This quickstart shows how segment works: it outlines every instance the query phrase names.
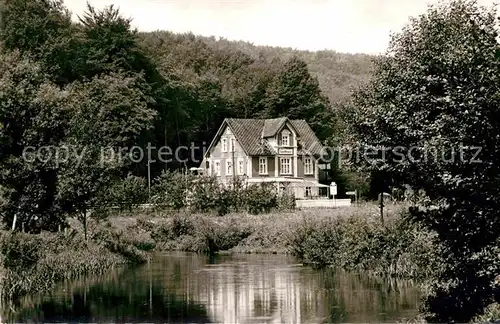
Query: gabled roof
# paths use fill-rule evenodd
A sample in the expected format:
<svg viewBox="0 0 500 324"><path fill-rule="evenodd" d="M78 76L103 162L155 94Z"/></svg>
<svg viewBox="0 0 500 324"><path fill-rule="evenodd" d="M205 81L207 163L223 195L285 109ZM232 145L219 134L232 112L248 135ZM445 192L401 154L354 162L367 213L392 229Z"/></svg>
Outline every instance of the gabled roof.
<svg viewBox="0 0 500 324"><path fill-rule="evenodd" d="M287 118L285 117L280 117L282 118L266 119L264 121L264 126L262 132L263 137L273 137L283 125L287 120Z"/></svg>
<svg viewBox="0 0 500 324"><path fill-rule="evenodd" d="M289 121L299 137L300 141L299 155L320 155L322 150L322 146L315 134L308 124L305 120L290 120L285 117L273 119L241 119L229 118L225 119L214 139L207 150L207 154L222 134L225 124L229 126L236 139L247 155L275 155L277 152L264 137L270 137L275 135L282 127L286 121Z"/></svg>
<svg viewBox="0 0 500 324"><path fill-rule="evenodd" d="M323 146L309 125L306 120L290 120L291 123L296 130L300 137L301 148L298 153L300 155L321 155L322 153Z"/></svg>
<svg viewBox="0 0 500 324"><path fill-rule="evenodd" d="M238 119L230 118L225 120L231 129L236 139L243 149L248 155L273 155L277 153L269 144L267 140L263 140L261 136L265 123L265 119Z"/></svg>

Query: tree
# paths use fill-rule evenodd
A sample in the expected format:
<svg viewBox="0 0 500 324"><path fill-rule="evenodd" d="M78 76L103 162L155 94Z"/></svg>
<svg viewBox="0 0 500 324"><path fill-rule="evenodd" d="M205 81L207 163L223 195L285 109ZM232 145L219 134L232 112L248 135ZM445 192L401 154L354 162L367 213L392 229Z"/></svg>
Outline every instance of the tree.
<svg viewBox="0 0 500 324"><path fill-rule="evenodd" d="M269 86L266 91L265 108L263 112L263 117L272 118L286 116L292 119L304 119L309 123L320 139L325 139L329 136L328 131L331 113L328 109L329 103L327 98L322 95L317 79L311 76L306 63L294 56L287 62L283 66Z"/></svg>
<svg viewBox="0 0 500 324"><path fill-rule="evenodd" d="M500 190L498 185L500 178L500 54L496 9L479 7L475 1L459 0L430 7L426 14L412 20L400 33L393 36L386 56L377 61L372 81L355 95L355 102L358 108L354 124L362 149L374 149L373 159L365 161L368 170L377 170L384 173L386 178L401 184L405 183L425 193L426 198L410 210L412 218L437 234L444 247L442 252L447 264L437 271L432 293L425 302L428 320L435 322L467 322L497 298L499 286L493 286L493 279L500 271L498 253L500 230Z"/></svg>
<svg viewBox="0 0 500 324"><path fill-rule="evenodd" d="M105 203L106 191L107 186L119 180L130 163L141 162L147 157L147 153L142 150L131 150L140 134L152 127L155 113L148 105L151 100L143 90L147 85L142 77L128 77L122 74L113 73L102 77L95 77L92 81L83 83L75 83L68 87L68 102L71 112L67 135L64 144L72 148L73 154L61 168L58 188L60 203L68 213L77 213L83 222L86 235L86 228L87 216L89 209Z"/></svg>
<svg viewBox="0 0 500 324"><path fill-rule="evenodd" d="M17 50L23 55L28 57L40 64L44 71L53 82L60 86L69 83L78 78L77 74L85 60L81 59L81 39L78 27L71 22L71 14L64 6L62 0L3 0L0 4L0 39L2 39L2 50L7 52Z"/></svg>
<svg viewBox="0 0 500 324"><path fill-rule="evenodd" d="M23 222L34 230L57 228L58 221L60 214L55 205L57 174L56 170L58 166L54 148L58 146L65 134L65 130L68 120L68 112L65 106L66 94L58 89L55 85L48 81L40 66L28 59L24 59L17 53L2 55L0 66L0 121L4 125L0 131L1 146L0 157L0 182L4 188L3 221L10 225L16 214L19 222Z"/></svg>

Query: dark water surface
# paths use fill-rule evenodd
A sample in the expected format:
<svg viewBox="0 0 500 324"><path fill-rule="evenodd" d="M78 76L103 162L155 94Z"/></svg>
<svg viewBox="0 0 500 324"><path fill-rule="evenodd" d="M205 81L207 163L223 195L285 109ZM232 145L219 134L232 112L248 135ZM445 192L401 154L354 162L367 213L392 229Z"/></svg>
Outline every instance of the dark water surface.
<svg viewBox="0 0 500 324"><path fill-rule="evenodd" d="M212 257L186 253L156 254L151 263L140 267L115 269L105 276L69 281L60 285L53 291L43 295L26 298L16 312L4 313L3 320L18 322L121 322L258 323L393 322L416 315L420 296L418 289L411 282L394 280L387 281L367 276L357 275L331 269L317 270L298 264L294 258L280 255L232 255Z"/></svg>

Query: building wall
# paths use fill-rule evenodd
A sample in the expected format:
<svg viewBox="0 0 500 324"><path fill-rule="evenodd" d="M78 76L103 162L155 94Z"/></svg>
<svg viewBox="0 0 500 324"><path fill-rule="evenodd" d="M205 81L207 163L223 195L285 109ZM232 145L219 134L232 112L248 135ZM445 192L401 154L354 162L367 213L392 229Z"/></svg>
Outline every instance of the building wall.
<svg viewBox="0 0 500 324"><path fill-rule="evenodd" d="M305 175L304 172L304 157L302 156L298 156L298 176L299 178L303 178L309 180L316 180L315 173L316 175L317 164L315 160L313 158L312 160L313 166L313 170L315 170L316 171L312 174Z"/></svg>
<svg viewBox="0 0 500 324"><path fill-rule="evenodd" d="M251 165L252 163L252 176L253 178L266 177L274 177L275 175L275 157L270 156L266 158L269 160L267 162L268 170L268 174L266 175L260 175L259 172L259 156L254 156L253 155Z"/></svg>
<svg viewBox="0 0 500 324"><path fill-rule="evenodd" d="M219 179L222 182L230 181L233 176L226 174L226 161L233 161L233 154L230 149L231 149L231 144L230 146L231 139L234 139L234 159L233 172L236 172L237 177L242 175L238 173L239 160L243 160L243 176L247 176L248 170L248 165L247 156L227 125L223 131L221 136L217 142L211 150L209 159L209 172L206 174L214 175L215 169L215 161L219 161L221 166L221 170L220 174ZM223 138L227 139L227 152L222 152L222 140Z"/></svg>

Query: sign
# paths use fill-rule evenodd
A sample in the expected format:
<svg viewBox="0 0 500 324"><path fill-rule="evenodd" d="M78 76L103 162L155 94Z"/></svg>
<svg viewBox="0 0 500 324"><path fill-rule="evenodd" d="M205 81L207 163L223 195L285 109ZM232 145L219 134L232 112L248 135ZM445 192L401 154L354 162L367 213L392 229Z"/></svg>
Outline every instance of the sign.
<svg viewBox="0 0 500 324"><path fill-rule="evenodd" d="M288 149L280 148L279 150L279 154L289 154L289 155L293 154L293 149Z"/></svg>
<svg viewBox="0 0 500 324"><path fill-rule="evenodd" d="M355 196L356 195L356 191L349 191L345 193L347 194L345 195L354 195Z"/></svg>
<svg viewBox="0 0 500 324"><path fill-rule="evenodd" d="M334 195L333 196L337 195L337 186L335 182L332 182L330 185L330 195Z"/></svg>

